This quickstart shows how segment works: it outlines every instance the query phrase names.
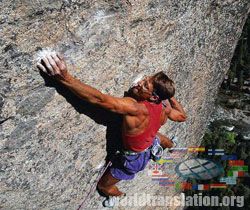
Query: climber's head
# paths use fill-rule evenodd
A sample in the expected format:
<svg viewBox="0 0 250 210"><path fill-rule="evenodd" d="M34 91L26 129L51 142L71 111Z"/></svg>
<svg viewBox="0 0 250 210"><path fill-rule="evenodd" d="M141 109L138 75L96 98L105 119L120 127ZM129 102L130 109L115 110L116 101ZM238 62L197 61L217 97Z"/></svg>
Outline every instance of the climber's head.
<svg viewBox="0 0 250 210"><path fill-rule="evenodd" d="M154 92L159 96L159 100L161 101L164 100L169 99L174 96L175 92L175 85L173 81L165 74L161 71L162 72L159 72L153 76L153 82Z"/></svg>
<svg viewBox="0 0 250 210"><path fill-rule="evenodd" d="M174 96L175 91L174 82L165 74L162 71L152 76L143 76L135 81L131 87L128 92L129 95L139 101L146 100L153 101L157 103L158 103L163 100L168 99Z"/></svg>

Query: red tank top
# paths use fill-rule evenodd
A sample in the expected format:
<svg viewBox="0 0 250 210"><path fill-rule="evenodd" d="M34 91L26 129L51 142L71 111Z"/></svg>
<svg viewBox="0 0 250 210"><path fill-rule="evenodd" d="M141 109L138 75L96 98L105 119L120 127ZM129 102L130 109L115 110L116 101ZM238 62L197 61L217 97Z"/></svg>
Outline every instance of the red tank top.
<svg viewBox="0 0 250 210"><path fill-rule="evenodd" d="M162 110L162 103L158 104L153 103L146 101L140 102L144 104L146 104L145 105L149 112L149 124L148 126L143 133L133 136L123 134L123 144L125 149L127 150L131 150L137 152L143 151L147 148L152 145L153 141L153 140L161 126L160 119L161 114Z"/></svg>

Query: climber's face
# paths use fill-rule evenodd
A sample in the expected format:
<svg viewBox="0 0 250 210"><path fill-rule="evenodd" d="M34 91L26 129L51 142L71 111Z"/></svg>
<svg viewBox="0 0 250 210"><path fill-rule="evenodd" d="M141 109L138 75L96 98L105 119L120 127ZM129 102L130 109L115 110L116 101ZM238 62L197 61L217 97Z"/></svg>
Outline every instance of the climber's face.
<svg viewBox="0 0 250 210"><path fill-rule="evenodd" d="M143 76L131 86L128 92L135 98L138 100L146 100L150 99L153 95L153 77L151 76Z"/></svg>

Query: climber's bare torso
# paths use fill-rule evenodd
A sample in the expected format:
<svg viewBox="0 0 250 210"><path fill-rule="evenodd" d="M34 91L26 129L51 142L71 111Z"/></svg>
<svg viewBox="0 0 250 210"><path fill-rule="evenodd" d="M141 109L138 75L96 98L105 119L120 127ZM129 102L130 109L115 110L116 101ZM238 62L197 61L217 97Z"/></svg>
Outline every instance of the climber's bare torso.
<svg viewBox="0 0 250 210"><path fill-rule="evenodd" d="M139 111L138 114L134 116L132 115L124 115L123 118L123 127L122 127L124 134L131 135L137 135L144 132L147 127L148 127L149 121L149 114L147 109L145 105L144 104L140 104L138 105L142 107L140 109L142 110L141 113ZM168 118L168 116L171 111L171 106L169 102L167 100L166 105L166 107L163 107L161 114L160 120L160 124L162 125L165 124Z"/></svg>

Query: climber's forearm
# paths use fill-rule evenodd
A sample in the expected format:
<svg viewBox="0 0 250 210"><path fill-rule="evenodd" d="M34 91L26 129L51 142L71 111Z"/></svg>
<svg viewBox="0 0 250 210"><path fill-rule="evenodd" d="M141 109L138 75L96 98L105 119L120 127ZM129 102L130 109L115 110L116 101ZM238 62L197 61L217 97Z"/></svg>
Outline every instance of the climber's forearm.
<svg viewBox="0 0 250 210"><path fill-rule="evenodd" d="M65 80L59 80L62 84L68 88L75 94L80 98L87 101L91 103L97 103L103 100L103 94L98 90L88 85L73 77L72 75L68 74L67 79Z"/></svg>
<svg viewBox="0 0 250 210"><path fill-rule="evenodd" d="M178 111L184 115L185 117L186 115L186 114L181 104L173 97L170 99L169 100L172 108Z"/></svg>

